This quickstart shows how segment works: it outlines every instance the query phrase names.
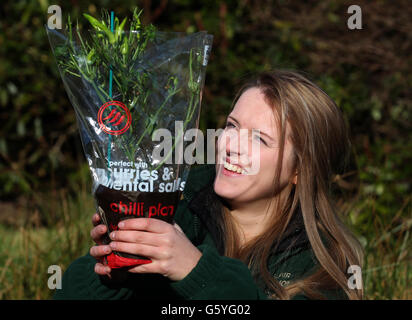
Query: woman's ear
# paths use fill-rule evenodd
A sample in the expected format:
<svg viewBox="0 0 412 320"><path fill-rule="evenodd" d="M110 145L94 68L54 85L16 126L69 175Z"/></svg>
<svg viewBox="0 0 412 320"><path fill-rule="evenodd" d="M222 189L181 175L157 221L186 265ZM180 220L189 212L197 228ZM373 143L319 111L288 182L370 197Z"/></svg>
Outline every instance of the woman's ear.
<svg viewBox="0 0 412 320"><path fill-rule="evenodd" d="M292 178L292 183L296 185L297 184L297 180L298 174L297 170L296 170Z"/></svg>

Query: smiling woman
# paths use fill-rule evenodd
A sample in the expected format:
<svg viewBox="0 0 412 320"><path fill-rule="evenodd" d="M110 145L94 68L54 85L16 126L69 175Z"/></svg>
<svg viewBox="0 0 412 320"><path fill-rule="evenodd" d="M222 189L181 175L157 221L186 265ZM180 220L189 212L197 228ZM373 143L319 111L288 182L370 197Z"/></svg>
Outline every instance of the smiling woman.
<svg viewBox="0 0 412 320"><path fill-rule="evenodd" d="M300 74L288 71L279 71L270 73L263 73L245 85L238 93L233 110L228 117L225 131L258 128L262 134L259 138L261 145L259 153L243 154L245 148L232 148L226 144L219 149L220 157L225 159L223 163L229 163L232 156L238 159L240 167L247 170L247 163L260 161L260 170L256 175L227 174L226 166L217 166L217 172L213 190L225 200L222 224L225 231L225 255L246 261L252 270L261 277L276 296L286 298L303 291L308 297L321 297L320 290L327 288L341 288L349 298L360 298L362 292L348 289L346 271L349 265L361 265L362 257L361 246L340 221L330 198L330 186L334 173L340 171L349 147L349 140L342 114L334 102L318 87ZM300 215L312 250L320 265L318 270L305 278L295 280L290 286L282 287L273 277L267 267L268 259L292 221Z"/></svg>
<svg viewBox="0 0 412 320"><path fill-rule="evenodd" d="M90 249L90 254L75 261L63 276L63 288L56 293L56 298L114 299L145 298L226 299L357 299L362 297L362 290L348 288L348 266L361 266L363 252L358 242L340 220L330 198L330 187L334 172L338 172L350 145L345 124L339 108L321 89L298 73L287 71L274 71L260 74L245 85L237 94L223 134L219 139L217 165L201 165L191 169L176 213L174 226L161 220L144 218L126 220L119 224L119 229L110 233L110 245L103 244L102 237L107 231L106 226L100 225L99 216L94 214L91 236L97 245ZM149 257L151 262L125 270L120 282L109 266L100 263L112 250ZM245 131L247 139L242 140Z"/></svg>

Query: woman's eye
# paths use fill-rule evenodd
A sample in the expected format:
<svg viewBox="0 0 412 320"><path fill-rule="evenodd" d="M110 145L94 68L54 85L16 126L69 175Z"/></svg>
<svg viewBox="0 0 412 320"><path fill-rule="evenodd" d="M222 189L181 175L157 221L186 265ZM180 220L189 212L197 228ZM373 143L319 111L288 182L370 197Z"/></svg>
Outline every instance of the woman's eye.
<svg viewBox="0 0 412 320"><path fill-rule="evenodd" d="M265 145L267 145L266 141L262 138L260 137L262 136L256 135L255 136L256 140L260 140L258 141L261 142Z"/></svg>
<svg viewBox="0 0 412 320"><path fill-rule="evenodd" d="M258 137L262 143L265 143L263 144L267 145L266 141L260 137Z"/></svg>
<svg viewBox="0 0 412 320"><path fill-rule="evenodd" d="M259 134L255 134L254 137L254 138L260 142L262 142L264 145L268 146L268 145L264 139L262 138L261 137ZM236 128L236 127L232 122L228 121L226 124L225 128Z"/></svg>

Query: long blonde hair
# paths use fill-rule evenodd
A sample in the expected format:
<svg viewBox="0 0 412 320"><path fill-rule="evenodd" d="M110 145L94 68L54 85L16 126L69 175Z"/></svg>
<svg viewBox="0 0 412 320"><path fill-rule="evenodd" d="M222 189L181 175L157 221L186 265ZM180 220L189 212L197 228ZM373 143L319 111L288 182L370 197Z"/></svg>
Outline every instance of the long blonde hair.
<svg viewBox="0 0 412 320"><path fill-rule="evenodd" d="M341 112L331 98L316 85L297 72L279 70L261 73L242 87L234 100L234 105L245 90L258 87L264 95L268 104L273 107L275 117L279 124L280 144L274 186L274 190L278 190L285 140L286 123L290 124L291 132L290 138L294 149L295 172L297 172L297 184L292 186L286 201L280 204L279 197L274 197L270 206L271 214L271 222L260 236L250 241L244 247L239 247L239 238L238 229L226 206L224 207L223 218L223 227L225 231L225 255L243 260L261 278L272 293L273 298L288 299L298 294L304 294L310 298L322 299L321 290L342 288L349 299L362 299L362 290L348 288L348 277L347 270L350 265L361 265L363 258L362 248L357 240L339 218L331 199L331 185L334 174L340 170L350 147L347 128ZM269 256L281 238L293 216L299 210L301 211L306 233L313 251L319 264L317 271L302 279L298 279L284 288L268 271L267 263Z"/></svg>

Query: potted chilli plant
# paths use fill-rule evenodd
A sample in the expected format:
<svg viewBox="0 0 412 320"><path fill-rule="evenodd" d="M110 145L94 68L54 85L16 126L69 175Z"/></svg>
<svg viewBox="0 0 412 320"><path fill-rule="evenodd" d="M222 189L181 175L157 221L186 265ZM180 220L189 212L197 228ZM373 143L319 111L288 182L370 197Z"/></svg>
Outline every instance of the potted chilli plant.
<svg viewBox="0 0 412 320"><path fill-rule="evenodd" d="M69 17L67 27L62 31L46 28L51 46L67 93L74 108L85 155L89 165L93 181L92 191L96 201L97 209L108 229L108 234L117 228L117 224L124 219L140 217L160 218L171 223L188 174L190 166L176 159L177 144L182 142L184 131L198 126L201 96L204 83L206 67L213 37L205 32L190 34L157 31L153 25L144 26L140 21L141 11L135 9L130 24L126 17L121 21L111 13L104 11L100 20L84 13L84 17L90 26L88 30L79 31L79 26L73 27ZM105 259L112 269L151 262L147 258L118 252L114 252ZM180 123L180 131L172 137L169 148L165 148L162 143L153 138L157 129L165 129L175 133L176 123Z"/></svg>

